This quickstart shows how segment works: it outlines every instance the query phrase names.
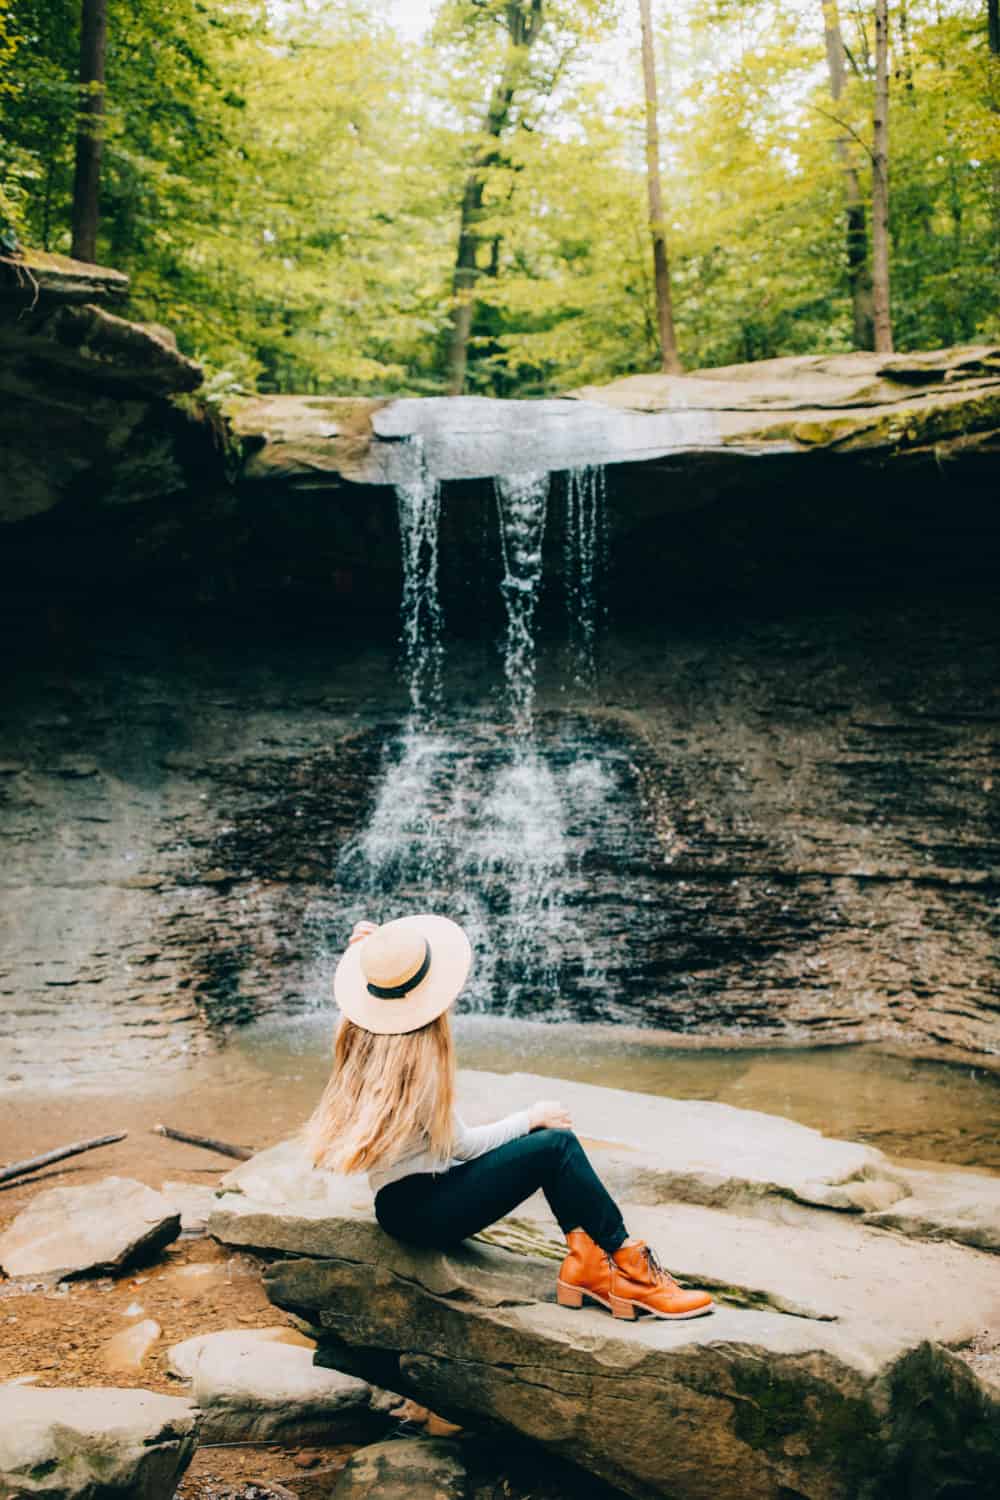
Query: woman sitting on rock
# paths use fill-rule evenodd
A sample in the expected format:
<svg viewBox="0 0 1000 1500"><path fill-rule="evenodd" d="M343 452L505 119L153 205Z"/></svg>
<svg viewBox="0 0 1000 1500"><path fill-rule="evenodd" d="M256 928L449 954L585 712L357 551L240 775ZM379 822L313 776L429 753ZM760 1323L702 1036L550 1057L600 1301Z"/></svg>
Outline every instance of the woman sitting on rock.
<svg viewBox="0 0 1000 1500"><path fill-rule="evenodd" d="M335 973L334 992L342 1017L336 1036L333 1073L308 1127L315 1165L347 1173L366 1171L375 1194L375 1214L382 1228L400 1240L447 1249L502 1218L541 1187L570 1248L557 1277L557 1299L562 1306L579 1308L586 1297L605 1306L618 1318L634 1319L638 1309L669 1320L708 1313L713 1305L707 1293L682 1289L641 1240L629 1237L620 1210L596 1174L561 1104L543 1101L489 1125L466 1126L454 1110L455 1059L448 1011L462 989L471 965L471 946L463 929L446 917L420 914L378 926L359 922Z"/></svg>

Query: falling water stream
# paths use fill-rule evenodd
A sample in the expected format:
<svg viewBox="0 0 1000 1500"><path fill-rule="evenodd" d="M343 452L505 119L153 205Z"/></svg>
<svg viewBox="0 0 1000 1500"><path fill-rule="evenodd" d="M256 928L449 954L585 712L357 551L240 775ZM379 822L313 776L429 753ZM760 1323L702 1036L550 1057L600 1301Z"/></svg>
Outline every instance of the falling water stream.
<svg viewBox="0 0 1000 1500"><path fill-rule="evenodd" d="M504 669L509 709L516 735L521 742L531 734L535 696L535 619L542 574L542 550L551 477L546 473L499 476L495 481L503 570L503 576L500 587L507 615L507 630L504 657Z"/></svg>
<svg viewBox="0 0 1000 1500"><path fill-rule="evenodd" d="M403 650L413 720L419 723L432 719L440 708L443 657L442 636L442 615L438 593L438 560L440 504L440 482L428 475L421 439L410 439L416 455L415 471L412 478L396 490L403 564L403 588L401 606Z"/></svg>
<svg viewBox="0 0 1000 1500"><path fill-rule="evenodd" d="M594 691L597 676L596 659L597 633L601 615L600 594L601 574L606 564L606 472L602 465L571 470L567 476L567 497L564 548L564 572L568 611L568 630L575 685L587 690Z"/></svg>
<svg viewBox="0 0 1000 1500"><path fill-rule="evenodd" d="M494 481L502 573L500 588L506 616L502 663L506 712L500 719L455 720L442 712L441 691L443 616L438 594L439 487L421 469L416 478L397 490L403 561L402 645L412 712L389 751L373 811L362 833L345 848L336 874L344 923L366 915L383 921L409 910L436 909L453 914L468 930L478 958L467 994L467 1008L497 1012L513 1009L568 1015L570 998L603 982L591 939L572 918L572 908L585 897L584 859L611 825L628 825L628 757L598 744L578 716L539 729L535 713L537 611L542 581L543 546L554 487L549 473L510 474ZM566 481L565 545L574 679L592 687L596 673L597 579L603 524L603 470L571 472Z"/></svg>

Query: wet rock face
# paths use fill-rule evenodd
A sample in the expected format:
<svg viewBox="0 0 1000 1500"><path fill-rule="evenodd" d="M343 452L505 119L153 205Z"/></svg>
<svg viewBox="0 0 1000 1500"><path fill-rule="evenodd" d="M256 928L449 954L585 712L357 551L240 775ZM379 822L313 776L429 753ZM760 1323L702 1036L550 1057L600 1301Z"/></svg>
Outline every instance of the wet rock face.
<svg viewBox="0 0 1000 1500"><path fill-rule="evenodd" d="M996 680L1000 677L994 623L966 601L897 609L871 604L790 621L612 634L595 697L565 689L566 661L557 650L541 659L537 740L542 785L555 792L544 805L496 797L512 765L510 737L489 695L500 667L493 645L454 648L449 658L445 700L457 706L388 850L364 839L386 767L400 764L404 698L392 647L358 649L354 637L197 639L117 629L10 660L0 735L0 831L5 849L1 1012L10 1075L44 1076L56 1055L77 1073L141 1066L189 1044L204 1026L326 1005L335 957L357 915L389 916L416 904L460 904L481 946L471 1005L522 1014L657 1024L684 1033L760 1039L868 1039L882 1036L926 1047L996 1050L997 939L994 889L1000 828L995 775ZM512 902L509 875L532 876L545 902ZM521 816L537 842L518 844Z"/></svg>
<svg viewBox="0 0 1000 1500"><path fill-rule="evenodd" d="M7 460L0 578L12 636L0 723L0 831L5 847L0 1028L11 1039L11 1077L45 1073L55 1049L79 1073L132 1065L187 1047L199 1030L328 1002L332 965L354 918L434 905L454 911L473 932L479 963L465 1004L520 1015L633 1022L701 1035L893 1040L997 1052L997 632L989 610L1000 552L996 488L998 352L975 347L915 356L800 358L673 379L641 376L579 399L520 404L276 397L233 408L230 427L176 400L200 379L165 330L133 324L95 304L125 297L123 277L49 257L30 271L0 259L0 439ZM526 462L556 468L539 559L539 713L530 755L517 752L498 696L503 567L491 472ZM444 711L416 747L401 735L407 701L394 672L401 578L396 484L418 470L447 481L440 499L440 587L448 644ZM564 466L609 460L604 594L613 619L595 692L585 689L560 640L574 482ZM123 606L113 623L95 623L95 600ZM237 630L205 613L223 601Z"/></svg>

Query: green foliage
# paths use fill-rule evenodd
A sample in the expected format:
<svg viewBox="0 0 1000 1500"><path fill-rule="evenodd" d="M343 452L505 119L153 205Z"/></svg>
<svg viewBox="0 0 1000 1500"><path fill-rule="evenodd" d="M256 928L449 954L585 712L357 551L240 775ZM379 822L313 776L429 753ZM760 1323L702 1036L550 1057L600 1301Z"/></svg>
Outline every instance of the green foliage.
<svg viewBox="0 0 1000 1500"><path fill-rule="evenodd" d="M99 257L133 277L133 315L172 325L186 351L204 359L220 395L241 389L365 392L442 390L462 185L486 142L487 109L510 58L515 12L536 0L440 0L428 47L403 41L379 0L111 0ZM869 7L840 7L851 62L847 89L836 108L829 94L819 0L658 0L664 181L678 338L686 367L851 347L852 323L845 245L844 173L833 143L845 138L864 193L870 191L871 35ZM543 0L537 37L513 73L514 94L485 167L469 389L506 394L541 394L656 366L656 348L642 150L641 85L633 0ZM893 9L890 185L893 317L899 349L1000 336L1000 62L989 54L981 0L911 0ZM52 250L69 250L80 0L0 0L0 231Z"/></svg>

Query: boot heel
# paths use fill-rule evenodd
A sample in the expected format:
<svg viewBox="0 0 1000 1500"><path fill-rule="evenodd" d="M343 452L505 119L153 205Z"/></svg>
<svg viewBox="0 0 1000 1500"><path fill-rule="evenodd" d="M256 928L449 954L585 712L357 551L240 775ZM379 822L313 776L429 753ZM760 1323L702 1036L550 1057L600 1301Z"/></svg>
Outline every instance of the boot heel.
<svg viewBox="0 0 1000 1500"><path fill-rule="evenodd" d="M581 1308L583 1304L583 1294L580 1289L557 1281L557 1303L561 1306L572 1308Z"/></svg>
<svg viewBox="0 0 1000 1500"><path fill-rule="evenodd" d="M615 1318L627 1320L636 1320L636 1305L628 1300L619 1298L611 1295L609 1299L612 1313Z"/></svg>

